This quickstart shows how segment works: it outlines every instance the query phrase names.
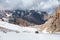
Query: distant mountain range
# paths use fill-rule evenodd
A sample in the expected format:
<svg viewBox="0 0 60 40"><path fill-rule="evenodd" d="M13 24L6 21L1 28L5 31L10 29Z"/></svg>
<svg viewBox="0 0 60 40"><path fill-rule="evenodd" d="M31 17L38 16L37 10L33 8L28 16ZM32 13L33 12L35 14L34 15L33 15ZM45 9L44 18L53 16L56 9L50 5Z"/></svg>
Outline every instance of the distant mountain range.
<svg viewBox="0 0 60 40"><path fill-rule="evenodd" d="M43 24L47 21L48 17L48 13L44 11L40 11L30 10L21 10L17 9L15 10L4 10L0 11L0 18L2 21L6 21L7 22L16 24L25 26L34 25L38 25Z"/></svg>

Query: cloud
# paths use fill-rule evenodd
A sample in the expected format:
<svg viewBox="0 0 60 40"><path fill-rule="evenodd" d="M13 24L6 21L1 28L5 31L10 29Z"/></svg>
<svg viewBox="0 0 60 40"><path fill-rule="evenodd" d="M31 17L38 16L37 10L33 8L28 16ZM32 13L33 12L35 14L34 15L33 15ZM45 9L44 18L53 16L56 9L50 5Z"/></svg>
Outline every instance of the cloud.
<svg viewBox="0 0 60 40"><path fill-rule="evenodd" d="M0 8L3 9L20 9L18 8L23 9L30 9L41 10L41 9L45 10L50 8L53 7L57 6L59 3L57 0L0 0Z"/></svg>

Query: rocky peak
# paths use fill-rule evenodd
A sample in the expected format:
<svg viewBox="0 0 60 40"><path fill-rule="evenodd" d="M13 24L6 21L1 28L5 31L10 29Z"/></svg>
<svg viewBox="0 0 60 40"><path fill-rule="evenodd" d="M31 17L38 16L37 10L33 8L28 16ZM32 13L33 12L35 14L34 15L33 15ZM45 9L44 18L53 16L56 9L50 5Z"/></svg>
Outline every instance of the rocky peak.
<svg viewBox="0 0 60 40"><path fill-rule="evenodd" d="M56 32L60 32L60 6L58 6L55 11L53 16L49 18L49 19L45 24L44 23L40 29L40 31L46 30L46 32L52 33Z"/></svg>

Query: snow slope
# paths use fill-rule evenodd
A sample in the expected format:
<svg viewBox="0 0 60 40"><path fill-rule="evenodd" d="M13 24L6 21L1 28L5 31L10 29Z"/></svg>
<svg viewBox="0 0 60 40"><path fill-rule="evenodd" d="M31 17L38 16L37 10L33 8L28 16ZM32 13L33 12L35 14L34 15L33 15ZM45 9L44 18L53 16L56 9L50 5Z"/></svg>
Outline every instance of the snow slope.
<svg viewBox="0 0 60 40"><path fill-rule="evenodd" d="M7 28L5 29L15 30L21 32L31 32L36 33L34 32L38 30L33 28L27 27L22 27L17 25L11 24L6 22L0 21L0 27Z"/></svg>
<svg viewBox="0 0 60 40"><path fill-rule="evenodd" d="M29 27L22 27L17 25L11 24L10 23L4 22L3 21L0 21L0 27L6 28L6 29L15 30L19 31L20 33L16 33L16 32L8 32L8 33L3 33L3 32L0 32L0 40L60 40L60 33L53 33L53 34L49 34L49 33L38 33L38 34L34 33L35 31L38 31L35 29L34 28L29 28ZM23 32L23 31L27 31L27 32ZM29 33L28 32L29 32ZM30 32L31 32L31 33Z"/></svg>
<svg viewBox="0 0 60 40"><path fill-rule="evenodd" d="M16 34L18 33L12 33L14 32L5 34L1 32L0 33L0 40L60 40L60 35L58 34L45 34L41 33L43 34L39 33L41 34L29 33L20 33Z"/></svg>

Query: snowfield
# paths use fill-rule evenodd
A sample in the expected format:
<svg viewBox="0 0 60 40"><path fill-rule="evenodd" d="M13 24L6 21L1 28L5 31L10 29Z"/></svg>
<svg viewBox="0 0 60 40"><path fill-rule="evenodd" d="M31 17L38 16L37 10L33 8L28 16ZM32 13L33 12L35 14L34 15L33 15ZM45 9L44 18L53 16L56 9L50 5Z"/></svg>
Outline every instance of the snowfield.
<svg viewBox="0 0 60 40"><path fill-rule="evenodd" d="M3 28L10 30L16 30L20 32L21 33L12 32L14 31L11 32L3 33L4 30L1 30L0 33L0 40L60 40L60 33L48 34L50 33L38 33L38 34L34 32L38 30L33 28L27 27L22 27L17 25L11 24L6 22L0 21L0 29Z"/></svg>
<svg viewBox="0 0 60 40"><path fill-rule="evenodd" d="M37 34L33 33L20 33L10 32L9 34L9 32L5 34L5 33L0 32L0 40L60 40L60 34L49 34L41 33Z"/></svg>
<svg viewBox="0 0 60 40"><path fill-rule="evenodd" d="M11 24L6 22L0 21L0 27L5 28L11 30L13 30L21 32L31 32L36 33L34 32L38 30L37 29L29 27L22 27L17 25ZM4 31L3 29L2 31Z"/></svg>

